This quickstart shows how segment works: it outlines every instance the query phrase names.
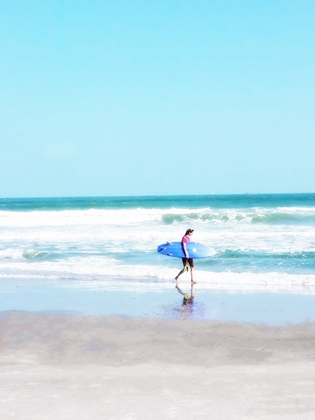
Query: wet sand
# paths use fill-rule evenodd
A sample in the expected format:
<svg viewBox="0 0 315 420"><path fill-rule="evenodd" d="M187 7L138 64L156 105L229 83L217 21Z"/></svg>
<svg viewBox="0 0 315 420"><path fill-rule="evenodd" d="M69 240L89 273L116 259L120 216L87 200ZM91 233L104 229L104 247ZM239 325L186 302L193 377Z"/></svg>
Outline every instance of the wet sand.
<svg viewBox="0 0 315 420"><path fill-rule="evenodd" d="M20 312L3 312L0 318L0 419L58 420L75 419L194 419L237 420L276 419L313 420L315 416L315 329L313 323L285 326L265 326L206 320L191 320L140 318L125 318L113 316L82 316L42 313Z"/></svg>
<svg viewBox="0 0 315 420"><path fill-rule="evenodd" d="M76 281L64 280L56 281L21 279L8 279L1 281L0 312L15 310L31 312L36 311L68 311L88 315L112 315L134 317L148 317L161 318L227 321L242 323L277 325L311 322L315 323L315 296L307 292L298 294L285 292L281 293L251 292L238 293L214 290L204 290L202 285L197 284L194 291L195 298L193 305L183 306L183 295L174 288L176 282L171 282L170 287L159 292L149 289L144 292L120 290L108 290L105 282L102 286L98 283L81 284ZM187 282L183 281L181 285L183 293L192 294Z"/></svg>

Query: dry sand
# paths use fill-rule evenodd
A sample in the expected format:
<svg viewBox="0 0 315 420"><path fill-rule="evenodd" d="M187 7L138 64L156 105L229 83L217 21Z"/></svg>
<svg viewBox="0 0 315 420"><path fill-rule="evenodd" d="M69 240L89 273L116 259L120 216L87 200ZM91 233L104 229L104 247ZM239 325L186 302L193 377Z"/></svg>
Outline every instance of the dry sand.
<svg viewBox="0 0 315 420"><path fill-rule="evenodd" d="M210 321L199 321L123 318L107 316L66 316L38 313L8 312L0 316L0 419L58 420L109 419L154 419L275 420L315 420L315 329L313 323L293 326L269 327Z"/></svg>

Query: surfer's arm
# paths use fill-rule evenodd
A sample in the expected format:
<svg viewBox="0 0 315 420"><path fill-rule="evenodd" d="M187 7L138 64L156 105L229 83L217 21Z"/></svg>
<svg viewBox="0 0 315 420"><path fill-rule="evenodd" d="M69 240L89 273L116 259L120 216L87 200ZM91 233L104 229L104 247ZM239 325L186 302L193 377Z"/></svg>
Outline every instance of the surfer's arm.
<svg viewBox="0 0 315 420"><path fill-rule="evenodd" d="M189 258L189 255L187 250L186 243L184 242L182 242L182 245L184 253L186 258Z"/></svg>

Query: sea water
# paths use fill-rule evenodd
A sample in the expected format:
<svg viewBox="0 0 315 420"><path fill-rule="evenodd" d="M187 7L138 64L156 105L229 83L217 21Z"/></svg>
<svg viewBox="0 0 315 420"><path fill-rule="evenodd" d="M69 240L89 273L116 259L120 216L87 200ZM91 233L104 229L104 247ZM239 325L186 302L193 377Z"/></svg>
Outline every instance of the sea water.
<svg viewBox="0 0 315 420"><path fill-rule="evenodd" d="M48 285L56 280L74 288L84 288L92 290L151 292L164 291L174 287L174 278L181 268L181 260L158 254L156 250L158 245L167 241L180 241L186 229L191 228L195 230L192 240L211 246L217 251L213 257L195 260L195 276L199 290L238 292L277 292L315 294L315 194L273 194L245 195L152 196L146 197L124 197L16 198L0 199L0 283L21 279ZM189 285L189 273L181 276L181 284Z"/></svg>

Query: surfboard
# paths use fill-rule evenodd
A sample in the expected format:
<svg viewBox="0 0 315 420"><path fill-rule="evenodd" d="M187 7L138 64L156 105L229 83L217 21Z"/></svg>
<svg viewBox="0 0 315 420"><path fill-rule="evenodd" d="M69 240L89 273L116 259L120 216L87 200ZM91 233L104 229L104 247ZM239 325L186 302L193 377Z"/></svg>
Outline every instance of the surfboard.
<svg viewBox="0 0 315 420"><path fill-rule="evenodd" d="M190 258L196 259L197 258L203 258L212 256L216 254L216 251L212 248L202 244L194 242L189 242L185 244ZM166 243L162 244L157 247L157 251L158 253L172 257L181 258L185 257L182 246L182 242L173 242L171 243Z"/></svg>

